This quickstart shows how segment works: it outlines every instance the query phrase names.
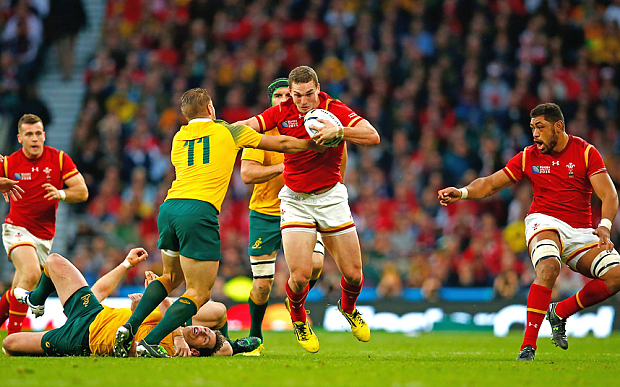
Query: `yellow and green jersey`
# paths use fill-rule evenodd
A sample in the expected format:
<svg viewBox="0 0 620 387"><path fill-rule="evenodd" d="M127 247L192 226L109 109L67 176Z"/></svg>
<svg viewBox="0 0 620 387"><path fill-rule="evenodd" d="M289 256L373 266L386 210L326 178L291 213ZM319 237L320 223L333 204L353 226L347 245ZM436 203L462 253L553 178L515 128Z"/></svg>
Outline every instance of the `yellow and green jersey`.
<svg viewBox="0 0 620 387"><path fill-rule="evenodd" d="M253 193L250 200L249 208L254 211L264 214L274 216L280 216L280 201L278 194L284 185L284 177L280 175L264 183L254 185ZM258 162L265 166L269 166L283 163L284 159L284 154L278 152L259 150L261 149L250 149L248 148L243 150L242 160L249 160ZM280 134L277 128L264 133L266 135L271 135L276 136Z"/></svg>
<svg viewBox="0 0 620 387"><path fill-rule="evenodd" d="M212 204L219 212L229 184L238 150L247 147L256 147L263 136L247 126L241 125L232 125L223 121L200 118L191 120L188 125L183 126L174 136L171 153L171 158L176 174L176 178L168 192L166 199L192 199L204 201Z"/></svg>
<svg viewBox="0 0 620 387"><path fill-rule="evenodd" d="M113 348L117 329L127 321L133 312L128 308L111 308L107 306L103 306L104 309L99 313L89 327L89 346L92 354L114 356ZM157 324L163 317L157 308L142 322L133 340L138 341L144 338ZM174 356L174 346L172 336L170 333L159 343L163 346L170 356Z"/></svg>

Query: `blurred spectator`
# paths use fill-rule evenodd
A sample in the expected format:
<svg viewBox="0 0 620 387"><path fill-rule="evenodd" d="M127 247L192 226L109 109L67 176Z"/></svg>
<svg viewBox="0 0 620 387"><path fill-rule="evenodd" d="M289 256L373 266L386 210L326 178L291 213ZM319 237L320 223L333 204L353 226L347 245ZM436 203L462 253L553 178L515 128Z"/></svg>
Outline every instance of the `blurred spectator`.
<svg viewBox="0 0 620 387"><path fill-rule="evenodd" d="M72 75L75 50L75 43L78 32L86 26L86 15L81 0L49 0L50 7L48 17L45 24L45 35L46 39L55 44L63 80L70 80Z"/></svg>

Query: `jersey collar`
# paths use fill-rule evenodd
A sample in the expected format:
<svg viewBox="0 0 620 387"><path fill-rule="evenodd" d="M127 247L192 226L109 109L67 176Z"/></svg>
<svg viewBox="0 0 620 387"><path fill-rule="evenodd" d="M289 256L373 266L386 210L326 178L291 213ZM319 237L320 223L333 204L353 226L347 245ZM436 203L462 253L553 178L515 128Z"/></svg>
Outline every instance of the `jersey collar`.
<svg viewBox="0 0 620 387"><path fill-rule="evenodd" d="M187 123L190 124L196 122L208 122L213 120L209 118L196 118L191 120Z"/></svg>

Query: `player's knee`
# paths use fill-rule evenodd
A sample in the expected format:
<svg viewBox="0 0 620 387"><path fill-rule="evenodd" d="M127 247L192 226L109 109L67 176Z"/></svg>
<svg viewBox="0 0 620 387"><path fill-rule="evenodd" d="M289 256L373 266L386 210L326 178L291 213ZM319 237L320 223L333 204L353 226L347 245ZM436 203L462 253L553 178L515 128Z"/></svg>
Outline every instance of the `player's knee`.
<svg viewBox="0 0 620 387"><path fill-rule="evenodd" d="M343 276L345 280L348 284L356 286L362 283L363 276L361 271L357 272L358 271L353 271L353 272L345 274L343 272Z"/></svg>
<svg viewBox="0 0 620 387"><path fill-rule="evenodd" d="M9 354L12 352L18 351L17 350L16 346L18 341L18 335L14 334L6 337L2 342L2 346L5 351Z"/></svg>
<svg viewBox="0 0 620 387"><path fill-rule="evenodd" d="M46 266L50 269L54 269L65 263L66 263L66 258L65 258L59 254L55 253L51 253L53 254L49 255L46 261Z"/></svg>
<svg viewBox="0 0 620 387"><path fill-rule="evenodd" d="M218 322L216 326L218 326L222 324L227 318L227 311L226 307L223 303L217 302L213 302L209 305L211 305L213 312L216 317L217 322Z"/></svg>
<svg viewBox="0 0 620 387"><path fill-rule="evenodd" d="M256 301L264 303L268 300L272 286L274 280L262 278L255 278L253 281L253 295L256 299Z"/></svg>
<svg viewBox="0 0 620 387"><path fill-rule="evenodd" d="M295 283L296 283L298 287L305 287L306 284L310 281L312 272L311 270L303 270L299 269L301 270L295 270L291 271L290 276L291 280Z"/></svg>
<svg viewBox="0 0 620 387"><path fill-rule="evenodd" d="M547 284L551 283L552 284L554 283L560 272L561 267L556 260L545 260L539 262L535 269L536 279L540 282Z"/></svg>

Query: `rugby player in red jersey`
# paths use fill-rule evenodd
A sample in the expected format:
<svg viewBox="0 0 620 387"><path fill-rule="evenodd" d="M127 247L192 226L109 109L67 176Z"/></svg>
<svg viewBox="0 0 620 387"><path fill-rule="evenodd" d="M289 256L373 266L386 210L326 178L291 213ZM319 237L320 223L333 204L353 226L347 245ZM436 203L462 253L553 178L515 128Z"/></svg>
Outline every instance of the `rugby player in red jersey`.
<svg viewBox="0 0 620 387"><path fill-rule="evenodd" d="M291 309L291 315L297 339L303 348L312 353L319 351L319 342L307 321L304 303L309 289L308 284L312 274L312 258L317 232L321 233L325 246L331 253L342 275L341 281L342 297L337 306L351 326L353 334L361 341L369 341L371 331L354 305L363 285L362 264L359 242L349 206L346 187L341 182L342 178L340 170L345 140L363 146L377 145L381 139L373 126L343 103L320 91L320 85L315 71L307 66L301 66L292 70L289 76L289 86L292 98L266 110L262 113L238 124L245 124L260 132L277 127L279 133L299 138L310 138L304 126L303 120L306 113L315 108L328 110L336 116L345 127L339 127L324 120L318 120L324 124L313 138L320 145L339 139L344 140L337 146L328 148L322 153L308 151L285 155L283 176L285 185L280 192L281 228L284 253L291 274L285 286Z"/></svg>
<svg viewBox="0 0 620 387"><path fill-rule="evenodd" d="M528 296L526 326L523 343L517 360L534 360L537 336L542 322L546 314L552 328L552 341L564 350L568 348L566 333L566 319L581 310L601 302L620 291L620 257L610 239L610 230L618 209L618 195L598 150L581 138L567 134L561 109L554 103L545 103L534 108L530 114L534 145L529 146L510 160L505 168L487 177L479 178L461 189L450 187L438 191L438 197L442 206L463 199L481 199L498 192L524 178L530 181L533 191L533 201L525 220L527 244L536 275ZM581 290L571 297L558 303L551 303L551 292L561 267L562 262L572 269L591 279ZM602 220L596 228L592 228L590 200L593 189L602 202Z"/></svg>
<svg viewBox="0 0 620 387"><path fill-rule="evenodd" d="M19 186L23 189L22 199L10 203L10 211L2 227L3 242L9 259L15 266L15 274L11 288L0 298L0 325L8 318L8 330L9 334L21 331L22 324L28 308L26 304L27 292L35 289L41 276L41 269L49 255L55 233L56 213L59 199L70 203L84 202L88 197L88 189L82 176L69 156L62 151L44 145L45 133L41 119L34 114L25 114L18 122L18 141L23 145L21 149L3 158L0 172L0 176L19 182ZM68 187L63 190L63 184Z"/></svg>

